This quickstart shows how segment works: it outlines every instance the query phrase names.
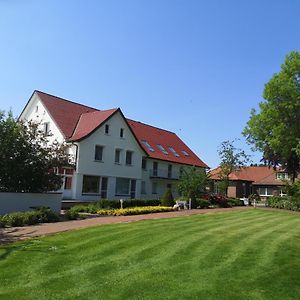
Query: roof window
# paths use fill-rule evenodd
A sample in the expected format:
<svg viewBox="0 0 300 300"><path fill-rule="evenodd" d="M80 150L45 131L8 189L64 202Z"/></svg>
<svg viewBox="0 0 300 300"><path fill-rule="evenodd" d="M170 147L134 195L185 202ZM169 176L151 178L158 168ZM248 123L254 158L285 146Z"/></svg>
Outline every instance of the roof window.
<svg viewBox="0 0 300 300"><path fill-rule="evenodd" d="M184 156L189 156L189 154L184 150L181 151Z"/></svg>
<svg viewBox="0 0 300 300"><path fill-rule="evenodd" d="M173 156L179 157L180 156L175 150L173 147L168 147L170 151L175 155Z"/></svg>
<svg viewBox="0 0 300 300"><path fill-rule="evenodd" d="M168 153L162 145L158 144L157 143L157 147L165 154L168 155Z"/></svg>
<svg viewBox="0 0 300 300"><path fill-rule="evenodd" d="M149 151L154 152L155 152L155 151L147 141L143 140L142 142L144 146L145 145Z"/></svg>

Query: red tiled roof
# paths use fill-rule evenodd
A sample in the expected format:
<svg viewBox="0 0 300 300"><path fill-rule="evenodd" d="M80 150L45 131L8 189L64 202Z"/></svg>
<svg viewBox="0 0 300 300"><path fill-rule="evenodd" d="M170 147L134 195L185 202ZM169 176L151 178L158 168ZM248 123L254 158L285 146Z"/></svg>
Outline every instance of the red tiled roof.
<svg viewBox="0 0 300 300"><path fill-rule="evenodd" d="M40 91L36 91L40 99L45 106L52 117L64 135L67 139L71 137L79 119L82 114L88 112L97 111L96 109L83 105L67 100L54 96L48 94Z"/></svg>
<svg viewBox="0 0 300 300"><path fill-rule="evenodd" d="M96 130L100 125L118 110L123 115L119 109L112 109L103 111L83 105L38 91L35 91L62 132L67 140L74 141L80 140L86 137ZM184 143L175 133L148 125L143 123L127 119L127 122L141 147L151 158L155 159L164 160L177 163L190 165L207 168L208 166L190 149ZM141 142L146 141L151 145L155 152L151 151ZM168 154L164 154L157 146L158 144L164 147ZM170 151L169 147L173 148L179 156L176 156ZM188 155L184 155L181 151L185 151Z"/></svg>
<svg viewBox="0 0 300 300"><path fill-rule="evenodd" d="M91 134L105 121L109 118L116 112L119 110L117 109L109 109L111 110L96 111L82 114L79 120L72 136L69 140L70 141L77 141L81 140Z"/></svg>
<svg viewBox="0 0 300 300"><path fill-rule="evenodd" d="M276 173L273 169L273 173L253 183L255 185L276 185L276 186L280 185L284 186L286 184L283 180L279 179L277 179L276 174Z"/></svg>
<svg viewBox="0 0 300 300"><path fill-rule="evenodd" d="M143 123L127 119L127 120L133 131L138 140L145 151L151 158L184 164L207 168L208 166L194 153L188 147L175 133L148 125ZM147 141L154 151L152 151L146 147L143 143L143 141ZM167 154L163 153L156 145L160 145L169 153ZM175 156L169 148L169 146L173 148L179 156ZM181 152L185 150L188 155L187 157Z"/></svg>
<svg viewBox="0 0 300 300"><path fill-rule="evenodd" d="M244 167L237 171L233 172L229 175L229 179L232 180L236 180L249 181L254 182L259 181L268 176L275 173L274 169L270 168L267 166L251 166L247 167ZM218 167L210 172L210 178L216 180L220 179L220 167Z"/></svg>

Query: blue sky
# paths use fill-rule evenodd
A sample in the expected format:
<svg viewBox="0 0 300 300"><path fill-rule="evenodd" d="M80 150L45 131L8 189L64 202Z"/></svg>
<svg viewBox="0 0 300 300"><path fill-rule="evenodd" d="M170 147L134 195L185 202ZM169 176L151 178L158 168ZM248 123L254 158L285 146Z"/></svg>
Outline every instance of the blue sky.
<svg viewBox="0 0 300 300"><path fill-rule="evenodd" d="M250 152L241 134L249 116L250 109L258 107L264 86L274 73L278 72L286 54L293 50L300 50L299 25L300 2L296 0L245 1L139 0L108 1L0 0L0 110L12 108L15 115L19 114L33 91L37 89L101 109L120 107L127 117L176 132L211 168L218 165L217 147L223 140L239 138L238 146ZM260 159L260 153L253 156L254 163Z"/></svg>

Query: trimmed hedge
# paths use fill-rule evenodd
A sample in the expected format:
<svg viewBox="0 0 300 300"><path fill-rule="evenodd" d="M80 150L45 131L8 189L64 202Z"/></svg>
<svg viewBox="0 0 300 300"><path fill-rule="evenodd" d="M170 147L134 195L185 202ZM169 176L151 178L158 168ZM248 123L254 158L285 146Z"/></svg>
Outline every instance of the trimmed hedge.
<svg viewBox="0 0 300 300"><path fill-rule="evenodd" d="M44 223L55 222L59 221L59 217L50 209L48 208L42 207L35 210L36 211L19 212L15 212L7 214L0 216L0 227L6 227L4 226L15 227L19 227L27 225L32 225L40 223Z"/></svg>
<svg viewBox="0 0 300 300"><path fill-rule="evenodd" d="M161 204L161 200L157 199L124 199L123 202L123 208L134 207L154 206L157 206ZM118 200L110 200L102 199L97 202L96 205L99 208L112 209L116 209L120 208L120 201Z"/></svg>
<svg viewBox="0 0 300 300"><path fill-rule="evenodd" d="M102 209L97 212L100 215L123 216L130 215L149 214L151 213L166 212L173 211L173 208L171 207L155 206L147 206L145 207L123 208L124 209Z"/></svg>

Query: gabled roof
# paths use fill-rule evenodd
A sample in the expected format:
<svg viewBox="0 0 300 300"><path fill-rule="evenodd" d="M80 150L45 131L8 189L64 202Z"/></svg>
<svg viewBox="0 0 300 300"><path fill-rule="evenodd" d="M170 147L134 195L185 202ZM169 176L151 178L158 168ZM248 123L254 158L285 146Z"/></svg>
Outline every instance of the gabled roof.
<svg viewBox="0 0 300 300"><path fill-rule="evenodd" d="M155 127L139 122L127 119L128 123L131 127L135 135L141 144L146 153L153 159L165 160L167 161L201 167L208 168L208 166L200 159L198 157L175 133ZM143 142L147 142L151 147L155 151L151 151ZM174 149L178 156L175 156L173 152L168 148L171 147ZM162 146L165 151L163 152L157 145ZM187 155L183 155L182 151L186 151Z"/></svg>
<svg viewBox="0 0 300 300"><path fill-rule="evenodd" d="M276 174L276 173L273 169L273 173L253 183L253 185L276 185L276 186L280 185L284 186L286 184L283 180L279 179L277 179Z"/></svg>
<svg viewBox="0 0 300 300"><path fill-rule="evenodd" d="M232 172L229 176L229 180L235 181L237 180L255 182L262 180L262 179L275 173L274 169L267 166L251 166L247 167L244 167L236 171ZM215 180L219 180L220 178L220 172L221 170L219 166L218 168L214 169L210 172L210 178Z"/></svg>
<svg viewBox="0 0 300 300"><path fill-rule="evenodd" d="M39 91L35 91L46 108L62 132L66 139L70 138L72 135L79 119L82 114L90 112L97 111L96 109L80 104L61 98Z"/></svg>
<svg viewBox="0 0 300 300"><path fill-rule="evenodd" d="M51 116L54 121L65 137L67 141L79 141L89 136L107 120L118 111L123 115L120 109L100 110L58 97L39 91L35 91ZM208 168L208 166L184 143L175 133L148 125L143 123L123 118L141 147L150 158L195 166L199 167ZM154 151L150 151L143 143L145 141L150 144ZM166 154L156 146L161 145L168 153ZM174 149L177 155L172 152L169 147Z"/></svg>
<svg viewBox="0 0 300 300"><path fill-rule="evenodd" d="M78 141L83 139L90 135L106 121L120 109L111 109L109 110L97 111L85 113L80 116L79 120L72 136L69 140L70 141Z"/></svg>

